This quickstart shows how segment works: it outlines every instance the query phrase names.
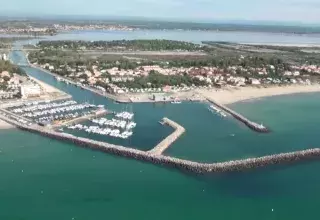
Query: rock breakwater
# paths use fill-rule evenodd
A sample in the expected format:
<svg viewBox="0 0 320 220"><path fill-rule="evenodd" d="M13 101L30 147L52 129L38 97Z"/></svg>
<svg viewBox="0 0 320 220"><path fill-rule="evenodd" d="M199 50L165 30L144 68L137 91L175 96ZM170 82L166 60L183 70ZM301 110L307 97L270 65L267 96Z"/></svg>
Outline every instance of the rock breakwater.
<svg viewBox="0 0 320 220"><path fill-rule="evenodd" d="M248 127L254 131L261 133L269 133L270 131L270 130L262 125L259 124L252 121L251 121L245 117L231 109L224 105L218 103L212 99L211 98L207 98L208 101L231 115L236 119L243 123Z"/></svg>
<svg viewBox="0 0 320 220"><path fill-rule="evenodd" d="M167 156L151 154L151 153L125 147L97 141L85 138L79 137L64 133L59 133L52 130L42 128L37 126L29 127L20 124L7 118L0 116L1 119L16 126L20 129L58 140L70 142L79 146L101 151L116 155L151 163L175 168L181 170L197 173L206 173L223 172L240 171L249 169L253 169L266 166L280 164L296 163L296 162L316 159L320 159L320 148L311 149L287 153L283 153L261 157L215 163L201 163Z"/></svg>
<svg viewBox="0 0 320 220"><path fill-rule="evenodd" d="M162 120L163 124L166 124L170 126L175 129L173 133L168 136L152 149L153 150L148 151L149 153L157 155L161 155L166 149L182 135L185 131L184 127L183 127L177 123L167 118L163 118Z"/></svg>

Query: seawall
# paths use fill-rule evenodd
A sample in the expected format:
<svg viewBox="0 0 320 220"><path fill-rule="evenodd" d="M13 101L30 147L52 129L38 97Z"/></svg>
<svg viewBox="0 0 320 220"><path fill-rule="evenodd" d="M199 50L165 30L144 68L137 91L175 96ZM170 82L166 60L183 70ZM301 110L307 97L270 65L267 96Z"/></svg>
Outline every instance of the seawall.
<svg viewBox="0 0 320 220"><path fill-rule="evenodd" d="M238 160L216 163L200 163L192 161L179 159L177 158L167 156L150 154L151 153L130 148L106 143L75 136L64 133L60 133L40 127L34 126L27 127L0 115L0 119L1 119L14 125L23 130L38 134L55 139L69 142L79 146L101 151L116 155L151 163L158 165L162 165L196 173L207 173L222 172L239 171L272 165L279 164L295 163L299 161L303 161L320 158L320 148L311 149L287 153L283 153L261 157Z"/></svg>
<svg viewBox="0 0 320 220"><path fill-rule="evenodd" d="M94 113L87 115L82 116L71 120L66 121L62 123L57 124L52 127L57 128L59 127L68 125L78 123L89 120L96 117L101 117L106 115L110 113L108 111L104 109L105 110L99 110Z"/></svg>
<svg viewBox="0 0 320 220"><path fill-rule="evenodd" d="M176 141L185 131L185 130L182 126L175 122L167 118L162 118L163 124L166 124L170 126L175 129L173 133L172 133L168 136L152 149L149 151L148 151L150 154L161 155L166 149L170 147L172 143Z"/></svg>
<svg viewBox="0 0 320 220"><path fill-rule="evenodd" d="M210 98L206 98L209 102L217 106L221 109L233 116L236 119L243 123L248 127L254 131L261 133L269 133L270 131L269 129L259 124L252 121L251 121L245 117L231 109L224 105L218 103L212 99Z"/></svg>

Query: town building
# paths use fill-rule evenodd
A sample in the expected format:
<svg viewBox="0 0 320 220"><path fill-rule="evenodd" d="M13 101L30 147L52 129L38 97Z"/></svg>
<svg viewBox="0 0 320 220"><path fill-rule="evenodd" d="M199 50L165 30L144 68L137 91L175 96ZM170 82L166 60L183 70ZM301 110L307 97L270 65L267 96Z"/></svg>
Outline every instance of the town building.
<svg viewBox="0 0 320 220"><path fill-rule="evenodd" d="M20 91L22 99L23 98L35 97L39 97L40 96L42 91L40 85L30 82L24 82L20 87Z"/></svg>

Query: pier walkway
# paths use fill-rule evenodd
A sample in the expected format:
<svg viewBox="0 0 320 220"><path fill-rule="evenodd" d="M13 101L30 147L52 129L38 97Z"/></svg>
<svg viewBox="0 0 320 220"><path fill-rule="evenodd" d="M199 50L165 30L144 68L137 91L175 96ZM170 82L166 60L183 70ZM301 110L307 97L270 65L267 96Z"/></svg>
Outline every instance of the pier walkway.
<svg viewBox="0 0 320 220"><path fill-rule="evenodd" d="M103 110L99 110L92 114L86 115L70 120L68 120L62 123L57 124L52 126L52 128L58 128L64 126L73 124L78 123L92 119L97 117L101 117L108 114L110 112L104 109Z"/></svg>
<svg viewBox="0 0 320 220"><path fill-rule="evenodd" d="M163 124L166 124L170 126L176 130L171 134L168 136L152 149L153 150L148 151L148 153L156 155L160 155L174 142L182 135L185 131L184 127L183 127L177 123L167 118L163 118L162 120Z"/></svg>

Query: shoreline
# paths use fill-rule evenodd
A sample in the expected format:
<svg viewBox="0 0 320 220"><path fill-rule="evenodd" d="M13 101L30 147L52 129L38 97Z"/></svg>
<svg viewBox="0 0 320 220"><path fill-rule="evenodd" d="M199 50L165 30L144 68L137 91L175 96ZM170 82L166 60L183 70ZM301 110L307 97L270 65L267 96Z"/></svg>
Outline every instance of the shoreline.
<svg viewBox="0 0 320 220"><path fill-rule="evenodd" d="M212 99L221 104L227 105L230 104L234 104L238 102L253 101L257 100L261 98L265 98L277 96L290 95L308 93L320 92L320 87L319 83L314 85L299 85L277 86L269 87L265 88L249 87L234 88L222 89L213 91L203 90L198 90L198 93L203 96Z"/></svg>
<svg viewBox="0 0 320 220"><path fill-rule="evenodd" d="M12 129L16 127L12 125L3 120L0 119L0 131L3 130Z"/></svg>
<svg viewBox="0 0 320 220"><path fill-rule="evenodd" d="M208 98L213 100L221 104L227 105L250 100L253 101L262 98L277 96L298 94L307 93L320 92L320 84L303 85L293 84L280 86L278 85L267 87L260 86L263 88L255 87L230 87L219 89L218 88L207 90L209 89L197 89L185 92L167 93L167 96L171 96L177 98L181 101L193 102L195 101L199 102L204 101ZM121 103L160 103L164 102L169 103L174 100L160 101L154 101L149 98L150 94L148 93L132 94L116 95L100 91L96 89L85 86L80 87L94 93L110 99L116 102ZM71 80L51 72L36 65L31 64L29 61L28 56L26 56L29 66L38 69L47 73L55 77L59 77L74 85L78 83ZM194 99L190 99L191 96Z"/></svg>
<svg viewBox="0 0 320 220"><path fill-rule="evenodd" d="M274 46L285 47L289 47L306 48L312 48L314 47L319 48L320 46L320 44L318 43L309 43L311 44L305 43L260 43L256 42L258 43L238 43L243 45L258 46ZM295 35L299 36L298 34Z"/></svg>
<svg viewBox="0 0 320 220"><path fill-rule="evenodd" d="M166 93L167 96L171 96L177 98L181 101L186 102L195 102L193 101L202 102L207 98L214 99L215 101L225 105L251 100L253 101L262 98L277 96L298 94L307 93L320 92L320 84L305 85L291 84L292 85L275 86L259 88L257 87L231 87L219 89L197 89L185 92ZM115 95L108 93L104 93L92 88L85 86L80 87L112 100L121 103L160 103L164 102L169 103L174 100L160 101L154 101L149 98L150 94L146 93L135 94ZM35 65L31 64L29 66L36 68L56 77L65 78L58 75ZM77 85L72 80L66 79L70 83ZM203 97L195 97L198 95ZM191 96L194 99L190 99Z"/></svg>

